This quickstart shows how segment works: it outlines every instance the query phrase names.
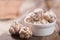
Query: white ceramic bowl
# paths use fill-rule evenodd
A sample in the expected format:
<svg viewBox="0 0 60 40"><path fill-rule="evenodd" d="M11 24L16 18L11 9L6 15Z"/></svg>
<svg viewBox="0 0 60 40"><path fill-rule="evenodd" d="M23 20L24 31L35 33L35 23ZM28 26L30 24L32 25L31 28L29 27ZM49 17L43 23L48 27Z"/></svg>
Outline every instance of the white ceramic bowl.
<svg viewBox="0 0 60 40"><path fill-rule="evenodd" d="M24 20L25 24L31 27L33 34L33 35L38 36L46 36L52 34L54 31L56 23L56 19L54 22L47 24L32 24L27 22L26 19L33 13L29 13L25 18Z"/></svg>

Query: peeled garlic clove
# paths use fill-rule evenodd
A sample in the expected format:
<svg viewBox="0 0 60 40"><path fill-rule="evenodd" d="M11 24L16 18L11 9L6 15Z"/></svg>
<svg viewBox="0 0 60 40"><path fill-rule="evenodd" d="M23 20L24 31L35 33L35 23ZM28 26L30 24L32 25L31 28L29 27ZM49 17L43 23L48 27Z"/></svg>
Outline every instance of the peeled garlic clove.
<svg viewBox="0 0 60 40"><path fill-rule="evenodd" d="M30 38L32 36L32 32L30 28L28 27L22 27L20 31L19 32L20 38Z"/></svg>

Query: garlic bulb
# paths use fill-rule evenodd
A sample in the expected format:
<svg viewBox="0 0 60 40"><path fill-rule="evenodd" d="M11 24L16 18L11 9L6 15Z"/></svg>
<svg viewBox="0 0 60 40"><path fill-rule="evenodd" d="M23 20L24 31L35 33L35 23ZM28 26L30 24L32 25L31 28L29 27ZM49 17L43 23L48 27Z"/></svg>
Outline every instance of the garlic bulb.
<svg viewBox="0 0 60 40"><path fill-rule="evenodd" d="M32 32L30 28L28 27L21 27L21 30L19 32L20 38L30 38L32 36Z"/></svg>
<svg viewBox="0 0 60 40"><path fill-rule="evenodd" d="M50 11L48 11L44 14L44 18L49 22L51 23L52 22L56 20L56 16L51 9Z"/></svg>
<svg viewBox="0 0 60 40"><path fill-rule="evenodd" d="M15 34L19 32L21 26L22 28L23 25L17 22L15 22L10 26L9 31L11 34Z"/></svg>

